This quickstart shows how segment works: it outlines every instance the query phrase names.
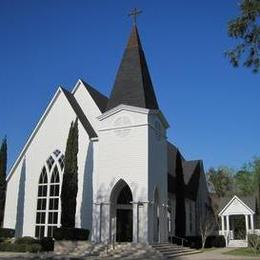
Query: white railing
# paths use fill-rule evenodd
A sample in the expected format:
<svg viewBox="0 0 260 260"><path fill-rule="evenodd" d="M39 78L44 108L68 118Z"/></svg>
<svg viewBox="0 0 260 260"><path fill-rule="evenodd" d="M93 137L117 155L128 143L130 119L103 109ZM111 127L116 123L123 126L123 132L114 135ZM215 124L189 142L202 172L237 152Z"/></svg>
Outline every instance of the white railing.
<svg viewBox="0 0 260 260"><path fill-rule="evenodd" d="M254 230L250 230L249 229L248 234L253 234L260 235L260 229L256 229Z"/></svg>

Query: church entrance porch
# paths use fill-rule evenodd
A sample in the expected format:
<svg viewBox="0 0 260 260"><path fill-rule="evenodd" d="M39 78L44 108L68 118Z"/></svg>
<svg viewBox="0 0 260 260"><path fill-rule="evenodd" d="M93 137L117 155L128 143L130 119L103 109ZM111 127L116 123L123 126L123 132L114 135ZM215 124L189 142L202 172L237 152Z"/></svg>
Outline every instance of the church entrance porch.
<svg viewBox="0 0 260 260"><path fill-rule="evenodd" d="M225 237L227 247L246 247L248 243L248 234L254 233L254 216L255 212L242 200L239 197L235 196L231 200L227 200L227 202L223 203L223 209L220 211L219 216L221 219L221 228L220 235L224 235ZM246 198L243 199L247 202Z"/></svg>
<svg viewBox="0 0 260 260"><path fill-rule="evenodd" d="M120 180L116 185L112 191L111 196L111 240L115 240L118 242L133 242L133 207L131 203L133 199L131 190L127 183L122 180Z"/></svg>
<svg viewBox="0 0 260 260"><path fill-rule="evenodd" d="M246 238L246 228L245 217L242 215L232 215L234 216L230 216L230 224L231 228L230 233L230 239L239 240L245 240Z"/></svg>

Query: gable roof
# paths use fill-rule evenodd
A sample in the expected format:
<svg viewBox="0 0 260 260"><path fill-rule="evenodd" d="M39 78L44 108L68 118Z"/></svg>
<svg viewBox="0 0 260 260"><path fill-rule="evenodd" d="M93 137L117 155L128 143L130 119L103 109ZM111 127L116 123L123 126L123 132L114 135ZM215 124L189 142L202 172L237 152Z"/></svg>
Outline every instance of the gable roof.
<svg viewBox="0 0 260 260"><path fill-rule="evenodd" d="M175 193L176 183L175 185L176 179L176 158L178 153L180 154L181 158L182 167L185 189L185 197L194 200L196 200L198 189L199 189L200 181L201 174L203 173L203 164L201 160L186 161L176 146L169 142L168 141L167 145L168 177L168 192L173 193Z"/></svg>
<svg viewBox="0 0 260 260"><path fill-rule="evenodd" d="M190 161L182 161L183 170L184 180L185 184L188 184L191 178L194 173L196 168L198 165L199 161L197 160L194 160Z"/></svg>
<svg viewBox="0 0 260 260"><path fill-rule="evenodd" d="M185 160L183 156L177 147L173 144L168 141L167 144L167 155L168 169L168 173L172 175L173 176L175 176L176 165L176 161L177 153L179 152L182 161L186 161Z"/></svg>
<svg viewBox="0 0 260 260"><path fill-rule="evenodd" d="M157 101L150 76L143 49L141 44L140 39L137 28L134 24L131 32L126 49L125 50L115 81L111 94L110 98L107 105L107 111L121 104L151 109L159 109Z"/></svg>
<svg viewBox="0 0 260 260"><path fill-rule="evenodd" d="M94 129L85 115L75 98L70 92L63 88L61 88L68 101L73 109L79 120L80 121L87 132L90 138L94 138L98 136L97 135Z"/></svg>
<svg viewBox="0 0 260 260"><path fill-rule="evenodd" d="M87 83L83 80L81 80L81 81L88 91L92 98L95 102L99 108L102 113L104 113L106 110L107 105L109 98L104 95L94 88Z"/></svg>
<svg viewBox="0 0 260 260"><path fill-rule="evenodd" d="M25 154L34 137L37 133L55 102L60 94L61 93L63 93L69 103L85 129L89 135L90 138L95 137L96 137L95 132L95 130L93 133L92 129L93 129L91 125L89 127L88 123L89 123L87 119L82 116L83 111L82 111L72 94L63 88L59 87L55 94L52 98L36 126L27 140L18 157L11 167L11 168L7 177L7 182L10 179L14 171Z"/></svg>
<svg viewBox="0 0 260 260"><path fill-rule="evenodd" d="M256 206L256 200L254 196L243 196L239 197L235 195L234 196L230 197L232 196L220 198L219 205L219 214L223 213L226 208L228 208L228 206L232 204L232 202L236 199L252 211L255 212Z"/></svg>
<svg viewBox="0 0 260 260"><path fill-rule="evenodd" d="M200 180L201 175L203 171L202 165L201 161L197 160L199 161L189 161L185 164L190 163L190 166L187 167L186 170L182 171L184 172L184 182L186 178L186 190L185 192L187 197L191 199L196 200L198 191L199 190Z"/></svg>

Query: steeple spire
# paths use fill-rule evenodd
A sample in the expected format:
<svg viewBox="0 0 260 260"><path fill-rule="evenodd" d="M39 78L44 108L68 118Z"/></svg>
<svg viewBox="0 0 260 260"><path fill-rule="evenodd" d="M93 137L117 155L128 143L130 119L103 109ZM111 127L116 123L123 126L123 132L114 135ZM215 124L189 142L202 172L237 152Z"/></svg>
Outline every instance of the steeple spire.
<svg viewBox="0 0 260 260"><path fill-rule="evenodd" d="M134 23L132 28L130 36L128 40L127 46L124 52L115 81L107 107L107 110L111 109L121 104L129 105L151 109L159 109L149 72L144 53L141 43L137 27Z"/></svg>
<svg viewBox="0 0 260 260"><path fill-rule="evenodd" d="M138 8L134 8L128 15L128 16L133 17L133 24L136 25L136 18L140 13L141 15L142 11L137 9Z"/></svg>

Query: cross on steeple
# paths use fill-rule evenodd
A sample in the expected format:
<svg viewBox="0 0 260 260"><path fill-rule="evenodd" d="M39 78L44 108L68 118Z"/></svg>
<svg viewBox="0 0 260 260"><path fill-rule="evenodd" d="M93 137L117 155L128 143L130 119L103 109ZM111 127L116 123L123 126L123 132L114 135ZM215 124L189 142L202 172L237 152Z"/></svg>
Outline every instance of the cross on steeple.
<svg viewBox="0 0 260 260"><path fill-rule="evenodd" d="M141 15L142 11L137 9L138 8L134 8L131 12L130 10L130 13L127 15L130 16L133 18L133 24L136 25L136 18L140 13Z"/></svg>

